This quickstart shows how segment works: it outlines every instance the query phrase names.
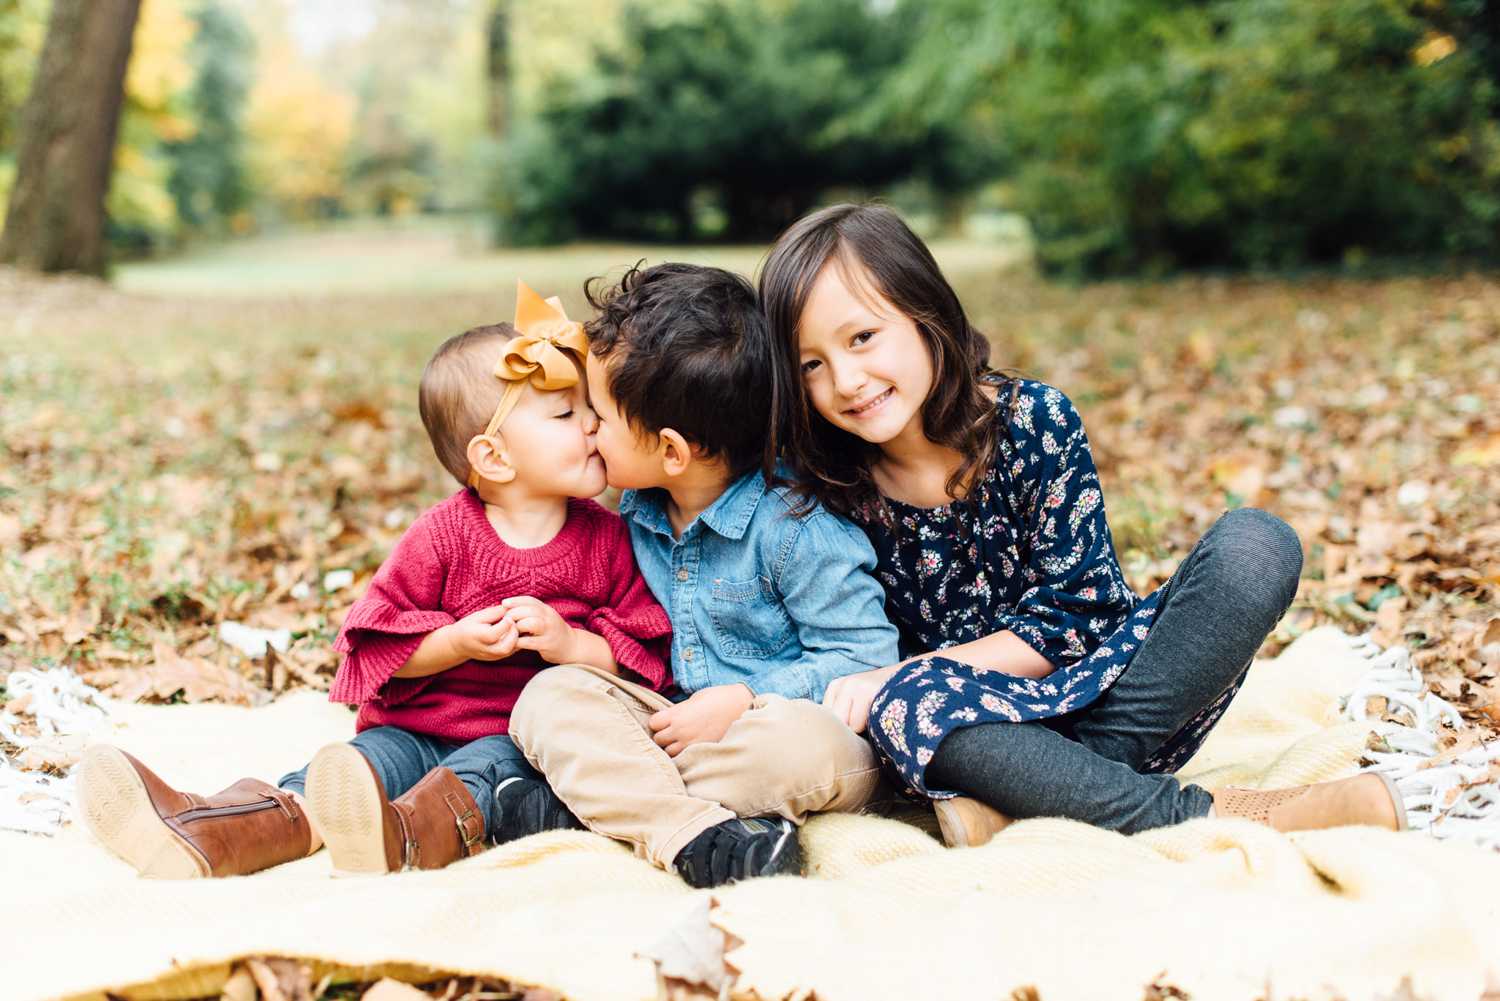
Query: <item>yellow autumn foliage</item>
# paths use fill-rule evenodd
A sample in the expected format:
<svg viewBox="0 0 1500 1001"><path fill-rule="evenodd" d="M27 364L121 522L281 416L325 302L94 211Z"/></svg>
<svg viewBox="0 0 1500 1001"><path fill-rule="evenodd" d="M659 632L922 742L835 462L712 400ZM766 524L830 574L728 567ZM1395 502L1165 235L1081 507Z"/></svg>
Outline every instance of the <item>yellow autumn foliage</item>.
<svg viewBox="0 0 1500 1001"><path fill-rule="evenodd" d="M258 187L292 217L305 217L314 213L318 200L339 198L343 184L343 163L353 130L355 103L351 95L332 89L287 38L261 36L257 59L258 67L246 117L252 172Z"/></svg>
<svg viewBox="0 0 1500 1001"><path fill-rule="evenodd" d="M154 239L174 233L178 223L175 203L168 189L171 168L161 145L190 138L195 127L183 100L195 77L187 52L197 30L183 0L146 0L140 8L124 85L125 103L120 124L108 204L110 219L125 228L151 234Z"/></svg>

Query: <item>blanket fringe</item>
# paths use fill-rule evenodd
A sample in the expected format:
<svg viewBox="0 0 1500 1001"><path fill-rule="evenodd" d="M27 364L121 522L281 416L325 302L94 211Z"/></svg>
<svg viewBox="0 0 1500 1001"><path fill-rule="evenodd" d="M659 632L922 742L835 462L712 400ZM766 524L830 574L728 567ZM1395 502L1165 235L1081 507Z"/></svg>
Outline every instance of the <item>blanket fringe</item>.
<svg viewBox="0 0 1500 1001"><path fill-rule="evenodd" d="M63 737L81 737L103 725L107 716L105 697L67 668L13 671L4 682L8 700L26 700L25 714L34 720L37 733L31 734L21 727L21 716L0 708L0 739L22 750ZM56 777L19 767L0 751L0 828L47 835L55 834L72 818L75 793L72 776Z"/></svg>
<svg viewBox="0 0 1500 1001"><path fill-rule="evenodd" d="M1438 838L1464 840L1494 851L1500 847L1500 740L1462 739L1474 732L1454 706L1428 690L1406 647L1396 646L1382 650L1370 637L1349 637L1352 650L1369 661L1369 668L1341 703L1341 714L1346 720L1371 724L1372 732L1361 768L1391 777L1403 799L1410 828ZM1459 743L1444 750L1444 730ZM1372 701L1380 708L1372 713Z"/></svg>

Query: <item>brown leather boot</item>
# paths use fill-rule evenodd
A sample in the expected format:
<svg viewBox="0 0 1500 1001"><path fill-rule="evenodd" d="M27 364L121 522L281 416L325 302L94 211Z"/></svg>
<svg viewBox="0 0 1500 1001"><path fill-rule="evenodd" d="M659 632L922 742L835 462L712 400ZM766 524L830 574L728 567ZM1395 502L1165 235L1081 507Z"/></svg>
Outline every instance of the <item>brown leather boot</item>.
<svg viewBox="0 0 1500 1001"><path fill-rule="evenodd" d="M1249 819L1285 832L1358 825L1379 827L1391 830L1406 830L1408 825L1403 802L1394 784L1387 776L1377 773L1363 773L1346 779L1312 785L1265 791L1235 788L1212 790L1215 816Z"/></svg>
<svg viewBox="0 0 1500 1001"><path fill-rule="evenodd" d="M350 744L332 744L318 751L308 768L307 804L331 854L334 869L347 873L383 873L414 869L436 869L484 850L484 820L468 790L450 769L436 768L394 802L388 800L382 784L363 755Z"/></svg>
<svg viewBox="0 0 1500 1001"><path fill-rule="evenodd" d="M934 808L944 843L949 847L973 847L987 843L997 833L1012 823L1013 819L978 800L966 797L953 798L934 801Z"/></svg>
<svg viewBox="0 0 1500 1001"><path fill-rule="evenodd" d="M177 878L244 875L308 855L313 841L309 821L290 793L255 779L243 779L208 798L175 790L132 756L112 746L96 745L88 749L78 768L81 813L97 840L148 878Z"/></svg>

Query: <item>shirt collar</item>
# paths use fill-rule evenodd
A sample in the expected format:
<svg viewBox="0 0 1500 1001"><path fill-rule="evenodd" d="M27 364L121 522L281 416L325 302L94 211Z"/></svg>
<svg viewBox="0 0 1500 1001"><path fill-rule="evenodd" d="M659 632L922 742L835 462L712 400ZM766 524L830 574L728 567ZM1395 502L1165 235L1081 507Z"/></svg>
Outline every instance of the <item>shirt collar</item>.
<svg viewBox="0 0 1500 1001"><path fill-rule="evenodd" d="M737 540L743 537L756 508L768 486L760 471L752 470L731 483L698 517L693 524L700 522L725 538ZM648 529L671 538L674 534L666 512L667 490L660 488L637 491L624 491L618 507L621 515Z"/></svg>

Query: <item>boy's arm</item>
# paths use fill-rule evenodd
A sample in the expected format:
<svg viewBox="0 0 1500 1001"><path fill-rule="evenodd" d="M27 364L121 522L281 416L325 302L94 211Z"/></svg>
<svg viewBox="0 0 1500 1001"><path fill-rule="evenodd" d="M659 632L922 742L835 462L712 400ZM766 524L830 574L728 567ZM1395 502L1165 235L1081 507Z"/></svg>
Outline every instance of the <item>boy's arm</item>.
<svg viewBox="0 0 1500 1001"><path fill-rule="evenodd" d="M821 700L828 684L836 678L890 665L898 661L898 632L885 615L883 589L871 574L877 558L867 538L858 529L827 511L818 511L800 521L799 530L778 559L775 580L787 612L796 627L803 654L795 661L747 680L754 694L773 693L789 698Z"/></svg>

